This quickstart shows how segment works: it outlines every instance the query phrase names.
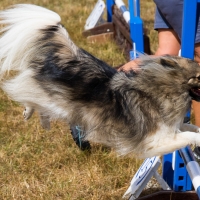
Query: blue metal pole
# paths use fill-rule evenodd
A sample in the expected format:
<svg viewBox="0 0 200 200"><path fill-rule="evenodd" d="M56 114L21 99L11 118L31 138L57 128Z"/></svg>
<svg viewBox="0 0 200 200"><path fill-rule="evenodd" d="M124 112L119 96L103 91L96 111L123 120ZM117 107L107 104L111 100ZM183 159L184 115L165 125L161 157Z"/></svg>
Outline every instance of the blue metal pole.
<svg viewBox="0 0 200 200"><path fill-rule="evenodd" d="M133 8L133 12L135 17L140 17L140 0L129 0L128 4L129 2L129 8L132 7Z"/></svg>
<svg viewBox="0 0 200 200"><path fill-rule="evenodd" d="M194 58L194 47L195 43L196 27L196 20L197 2L199 1L195 0L184 0L183 9L183 19L182 28L181 47L181 56L186 57L192 59Z"/></svg>
<svg viewBox="0 0 200 200"><path fill-rule="evenodd" d="M144 48L143 33L143 22L141 18L140 17L140 1L138 0L129 0L129 4L130 18L130 36L133 42L133 51L135 51L144 52Z"/></svg>
<svg viewBox="0 0 200 200"><path fill-rule="evenodd" d="M140 17L140 0L134 0L134 4L136 7L136 16Z"/></svg>
<svg viewBox="0 0 200 200"><path fill-rule="evenodd" d="M170 187L171 188L173 188L174 178L174 169L172 167L172 160L173 154L171 153L164 155L162 161L162 176L163 178L167 183Z"/></svg>
<svg viewBox="0 0 200 200"><path fill-rule="evenodd" d="M112 22L112 7L114 4L115 3L114 0L108 0L106 1L107 11L107 20L108 22Z"/></svg>

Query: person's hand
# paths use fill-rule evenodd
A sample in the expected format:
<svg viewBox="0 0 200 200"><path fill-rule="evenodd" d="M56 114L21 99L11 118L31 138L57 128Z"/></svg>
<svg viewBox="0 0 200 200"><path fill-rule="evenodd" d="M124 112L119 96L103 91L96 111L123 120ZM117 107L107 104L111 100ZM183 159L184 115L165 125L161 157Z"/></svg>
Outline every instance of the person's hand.
<svg viewBox="0 0 200 200"><path fill-rule="evenodd" d="M136 72L140 69L139 64L140 63L139 59L134 59L136 60L133 60L125 64L118 69L118 71L121 71L128 72L132 70Z"/></svg>

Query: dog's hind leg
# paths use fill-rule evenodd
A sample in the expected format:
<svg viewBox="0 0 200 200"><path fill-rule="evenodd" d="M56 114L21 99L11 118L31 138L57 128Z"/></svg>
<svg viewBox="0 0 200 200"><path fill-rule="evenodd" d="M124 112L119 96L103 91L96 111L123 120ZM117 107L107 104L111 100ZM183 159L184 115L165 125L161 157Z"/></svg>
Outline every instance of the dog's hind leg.
<svg viewBox="0 0 200 200"><path fill-rule="evenodd" d="M40 122L42 127L47 130L50 130L50 120L49 116L42 114L44 113L39 113L40 117ZM23 112L24 119L26 120L30 119L34 112L34 109L31 107L26 106Z"/></svg>
<svg viewBox="0 0 200 200"><path fill-rule="evenodd" d="M34 109L31 107L26 106L23 112L24 119L26 120L30 119L33 113L34 113Z"/></svg>
<svg viewBox="0 0 200 200"><path fill-rule="evenodd" d="M42 127L47 130L50 130L50 117L46 115L45 115L42 113L40 113L40 122Z"/></svg>

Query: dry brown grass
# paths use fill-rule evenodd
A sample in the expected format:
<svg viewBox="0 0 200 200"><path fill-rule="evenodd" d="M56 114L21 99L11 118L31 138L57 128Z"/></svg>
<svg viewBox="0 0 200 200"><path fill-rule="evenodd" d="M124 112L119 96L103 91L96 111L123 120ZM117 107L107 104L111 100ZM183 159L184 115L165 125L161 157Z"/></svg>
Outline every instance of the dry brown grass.
<svg viewBox="0 0 200 200"><path fill-rule="evenodd" d="M11 100L0 90L0 199L11 200L11 199L22 200L81 200L87 199L94 200L115 200L120 199L128 187L132 177L140 165L141 161L133 158L123 158L117 157L113 151L102 146L93 144L91 154L87 152L82 152L78 149L73 141L67 125L58 121L51 124L52 128L50 131L46 131L41 128L36 114L28 122L24 122L22 114L23 108L19 105ZM80 1L68 0L0 0L0 10L13 4L20 3L32 3L49 8L59 13L62 18L62 22L67 29L76 44L109 63L110 65L115 66L125 62L122 52L113 41L109 41L102 44L91 44L81 35L86 19L97 0L78 0ZM149 35L151 39L152 51L156 50L156 33L153 29L154 8L153 1L141 0L142 16L145 22L145 26L150 30Z"/></svg>

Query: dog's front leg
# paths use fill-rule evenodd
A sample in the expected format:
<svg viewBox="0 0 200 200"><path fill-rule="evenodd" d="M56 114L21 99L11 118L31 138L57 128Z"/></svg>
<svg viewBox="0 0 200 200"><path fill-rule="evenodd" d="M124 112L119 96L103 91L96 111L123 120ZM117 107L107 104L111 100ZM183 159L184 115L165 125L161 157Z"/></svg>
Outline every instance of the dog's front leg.
<svg viewBox="0 0 200 200"><path fill-rule="evenodd" d="M143 150L142 154L139 156L144 157L160 156L165 154L170 153L181 148L183 148L187 146L187 145L194 144L200 145L200 134L198 133L187 131L183 132L182 132L166 135L163 137L157 138L154 134L154 136L147 137L143 142L142 148Z"/></svg>
<svg viewBox="0 0 200 200"><path fill-rule="evenodd" d="M200 128L198 126L191 124L184 123L183 125L182 123L182 127L181 125L180 129L182 132L188 131L193 132L200 133Z"/></svg>

